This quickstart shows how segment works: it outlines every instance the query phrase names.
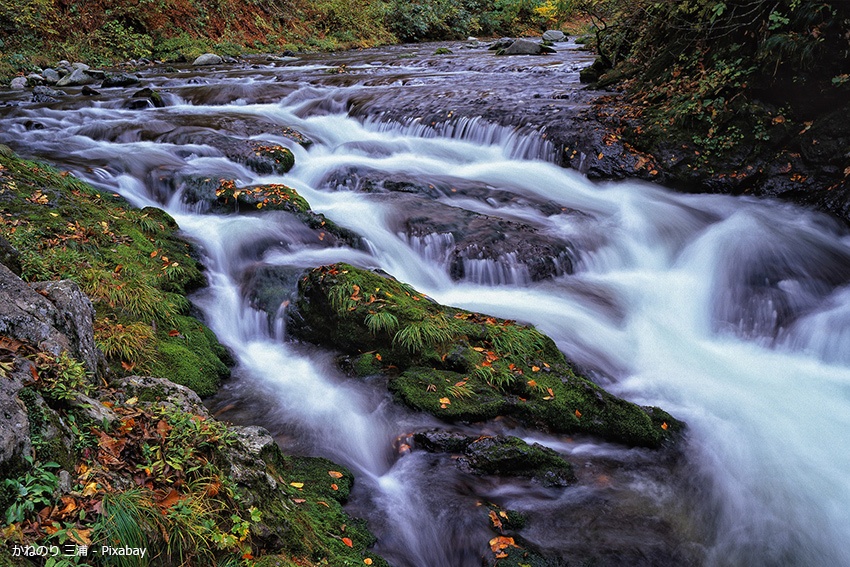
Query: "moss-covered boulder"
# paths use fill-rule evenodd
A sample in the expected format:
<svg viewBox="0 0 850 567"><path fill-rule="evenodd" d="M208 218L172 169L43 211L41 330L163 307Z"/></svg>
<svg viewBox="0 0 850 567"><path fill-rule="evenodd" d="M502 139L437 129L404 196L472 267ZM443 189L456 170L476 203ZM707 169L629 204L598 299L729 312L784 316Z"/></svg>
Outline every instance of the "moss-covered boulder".
<svg viewBox="0 0 850 567"><path fill-rule="evenodd" d="M161 143L168 143L176 145L205 145L215 148L230 160L244 165L250 169L262 175L281 175L289 171L294 165L295 161L292 151L285 147L274 143L258 140L244 139L226 135L209 128L195 127L179 127L158 137L157 141Z"/></svg>
<svg viewBox="0 0 850 567"><path fill-rule="evenodd" d="M90 297L95 310L94 340L116 374L156 372L159 376L190 387L202 395L212 394L221 380L228 375L229 356L210 331L191 315L187 294L205 284L205 278L191 245L180 239L176 222L166 212L153 208L136 209L114 194L101 192L72 176L40 163L24 160L12 155L0 155L0 205L4 213L0 234L14 250L21 277L27 282L48 281L37 286L46 297L54 296L66 319L75 311L58 293L68 286L52 280L72 280ZM96 350L89 344L87 351Z"/></svg>
<svg viewBox="0 0 850 567"><path fill-rule="evenodd" d="M658 447L682 426L677 420L658 408L641 407L612 395L576 372L550 338L528 325L437 304L408 285L384 276L345 264L335 264L310 270L299 282L299 293L288 314L288 328L294 337L340 350L349 356L352 368L388 375L390 388L399 400L413 408L433 414L446 421L483 421L499 416L512 416L525 424L563 433L584 433L635 446Z"/></svg>
<svg viewBox="0 0 850 567"><path fill-rule="evenodd" d="M336 224L322 215L311 210L308 202L294 189L282 184L268 184L237 187L235 180L210 176L189 176L178 179L176 189L181 192L182 200L199 211L218 214L239 213L243 214L261 211L281 211L293 214L305 225L316 232L317 239L327 245L331 246L341 243L354 247L361 247L361 238L355 233Z"/></svg>
<svg viewBox="0 0 850 567"><path fill-rule="evenodd" d="M460 455L455 461L460 469L473 474L523 477L530 478L546 486L566 486L575 481L572 465L554 451L535 443L530 445L521 439L513 436L490 436L470 437L438 430L416 433L413 438L417 446L433 451L456 453Z"/></svg>

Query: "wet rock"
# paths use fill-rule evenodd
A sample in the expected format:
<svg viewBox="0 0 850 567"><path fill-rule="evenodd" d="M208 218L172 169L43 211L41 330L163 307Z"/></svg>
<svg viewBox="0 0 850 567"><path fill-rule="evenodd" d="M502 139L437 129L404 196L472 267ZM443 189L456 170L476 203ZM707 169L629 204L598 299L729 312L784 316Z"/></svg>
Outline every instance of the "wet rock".
<svg viewBox="0 0 850 567"><path fill-rule="evenodd" d="M406 405L449 422L482 422L501 416L512 417L524 425L564 433L583 433L634 446L660 447L684 426L659 408L643 408L613 396L575 371L551 339L529 326L433 303L413 288L386 277L345 264L336 264L314 269L299 281L298 298L287 310L287 330L296 338L332 348L352 357L377 352L391 392Z"/></svg>
<svg viewBox="0 0 850 567"><path fill-rule="evenodd" d="M291 150L275 143L258 140L247 140L225 135L209 128L188 127L176 129L159 137L158 142L169 143L177 145L208 145L220 151L230 160L243 165L262 175L281 174L288 172L294 165L294 156Z"/></svg>
<svg viewBox="0 0 850 567"><path fill-rule="evenodd" d="M45 80L43 76L37 73L31 73L26 77L28 86L32 86L32 87L43 84Z"/></svg>
<svg viewBox="0 0 850 567"><path fill-rule="evenodd" d="M522 39L518 39L509 46L497 52L497 55L541 55L555 52L555 50L549 47L533 41Z"/></svg>
<svg viewBox="0 0 850 567"><path fill-rule="evenodd" d="M134 93L129 101L125 102L124 108L136 110L150 108L160 108L165 107L165 103L160 92L149 88L144 88Z"/></svg>
<svg viewBox="0 0 850 567"><path fill-rule="evenodd" d="M85 96L95 96L100 94L99 91L95 90L87 85L82 87L81 94Z"/></svg>
<svg viewBox="0 0 850 567"><path fill-rule="evenodd" d="M548 30L541 36L544 41L556 42L560 42L566 40L566 35L559 30Z"/></svg>
<svg viewBox="0 0 850 567"><path fill-rule="evenodd" d="M76 86L87 85L95 83L97 80L93 75L88 73L85 69L77 67L71 73L63 77L57 82L57 86L61 87L70 86Z"/></svg>
<svg viewBox="0 0 850 567"><path fill-rule="evenodd" d="M127 87L140 84L140 81L137 75L126 73L119 73L117 74L107 74L101 84L101 88Z"/></svg>
<svg viewBox="0 0 850 567"><path fill-rule="evenodd" d="M526 283L572 273L574 251L572 245L527 223L479 213L433 201L398 195L392 198L396 217L394 229L406 235L409 242L419 254L433 261L443 264L451 277L456 280L466 280L484 284Z"/></svg>
<svg viewBox="0 0 850 567"><path fill-rule="evenodd" d="M297 284L303 270L291 267L262 265L247 271L243 283L243 288L252 306L263 311L272 317L281 313L297 290Z"/></svg>
<svg viewBox="0 0 850 567"><path fill-rule="evenodd" d="M512 38L500 38L491 44L488 49L492 51L497 51L503 49L505 49L513 44L516 40Z"/></svg>
<svg viewBox="0 0 850 567"><path fill-rule="evenodd" d="M517 437L505 436L481 437L471 442L457 461L458 468L477 474L504 476L514 476L531 478L546 486L567 486L575 481L572 466L554 451L538 444L529 445Z"/></svg>
<svg viewBox="0 0 850 567"><path fill-rule="evenodd" d="M26 89L27 85L27 77L16 77L10 81L10 89L15 90L22 90Z"/></svg>
<svg viewBox="0 0 850 567"><path fill-rule="evenodd" d="M223 61L221 57L215 54L210 53L206 53L198 57L194 60L192 64L196 66L200 66L215 65L221 64Z"/></svg>
<svg viewBox="0 0 850 567"><path fill-rule="evenodd" d="M33 94L32 101L35 103L50 103L57 102L61 97L66 95L63 91L58 90L45 86L38 86L33 89Z"/></svg>

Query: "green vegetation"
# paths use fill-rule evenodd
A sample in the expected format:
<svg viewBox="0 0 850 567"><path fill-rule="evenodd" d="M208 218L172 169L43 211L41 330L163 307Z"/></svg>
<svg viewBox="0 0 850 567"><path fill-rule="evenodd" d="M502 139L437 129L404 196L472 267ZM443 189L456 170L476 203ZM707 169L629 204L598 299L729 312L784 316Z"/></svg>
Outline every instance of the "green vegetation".
<svg viewBox="0 0 850 567"><path fill-rule="evenodd" d="M558 17L583 16L589 20L599 58L596 71L609 71L601 80L602 85L621 81L627 88L629 109L623 113L628 126L621 131L624 140L645 150L680 148L688 150L684 157L694 168L721 168L728 163L733 169L752 161L753 157L805 131L822 112L845 105L850 92L850 3L807 0L680 0L659 2L654 0L549 0L547 4Z"/></svg>
<svg viewBox="0 0 850 567"><path fill-rule="evenodd" d="M229 375L227 354L206 327L188 315L189 303L184 296L204 283L204 278L188 244L176 238L177 226L168 215L157 209L134 209L117 196L99 192L71 176L41 164L9 156L0 156L0 200L3 210L1 233L21 254L22 278L28 281L67 279L76 281L96 307L95 338L116 373L157 371L159 376L191 387L204 396L213 393L221 379Z"/></svg>
<svg viewBox="0 0 850 567"><path fill-rule="evenodd" d="M91 65L102 66L132 58L153 58L168 61L191 61L202 53L213 52L226 57L258 52L330 50L373 46L403 41L462 39L470 35L516 35L541 32L548 18L540 9L544 0L414 0L367 0L361 3L350 0L293 0L284 4L275 0L235 0L224 5L220 0L93 0L86 2L60 2L56 0L0 0L0 81L7 81L14 75L33 71L38 65L52 65L60 59L84 61Z"/></svg>
<svg viewBox="0 0 850 567"><path fill-rule="evenodd" d="M358 375L384 373L390 377L389 388L405 404L448 421L479 421L510 415L524 422L560 432L591 434L632 445L658 446L681 426L676 420L658 408L642 408L611 395L575 372L551 340L530 326L436 304L406 284L345 264L337 264L314 269L299 281L299 295L288 330L299 338L336 349L352 357L351 370Z"/></svg>

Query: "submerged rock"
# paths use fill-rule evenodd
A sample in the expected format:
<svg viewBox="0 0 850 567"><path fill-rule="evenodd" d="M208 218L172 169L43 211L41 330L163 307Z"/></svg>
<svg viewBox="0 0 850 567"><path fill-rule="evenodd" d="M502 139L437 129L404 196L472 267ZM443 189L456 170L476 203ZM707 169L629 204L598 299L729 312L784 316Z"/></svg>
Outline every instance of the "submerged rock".
<svg viewBox="0 0 850 567"><path fill-rule="evenodd" d="M137 75L126 73L119 73L117 74L106 74L101 84L101 88L126 87L140 84L140 81Z"/></svg>
<svg viewBox="0 0 850 567"><path fill-rule="evenodd" d="M530 478L546 486L566 487L575 481L572 465L554 451L535 443L530 445L521 439L513 436L490 436L470 437L436 430L414 434L415 443L430 451L460 453L460 457L454 461L461 470L474 474L521 477Z"/></svg>
<svg viewBox="0 0 850 567"><path fill-rule="evenodd" d="M531 327L507 320L436 304L406 284L345 264L334 264L309 271L299 283L299 295L288 311L288 330L296 338L333 348L353 357L353 367L378 367L378 373L389 376L389 388L404 404L448 421L482 421L508 415L524 424L556 432L588 434L634 446L658 447L683 425L659 408L641 407L611 395L574 370L550 338Z"/></svg>
<svg viewBox="0 0 850 567"><path fill-rule="evenodd" d="M194 127L187 127L176 129L160 136L156 142L180 145L205 145L215 148L224 154L230 160L241 164L262 175L283 174L289 171L294 165L294 156L291 150L281 145L260 140L241 139L233 136L224 135L210 128Z"/></svg>

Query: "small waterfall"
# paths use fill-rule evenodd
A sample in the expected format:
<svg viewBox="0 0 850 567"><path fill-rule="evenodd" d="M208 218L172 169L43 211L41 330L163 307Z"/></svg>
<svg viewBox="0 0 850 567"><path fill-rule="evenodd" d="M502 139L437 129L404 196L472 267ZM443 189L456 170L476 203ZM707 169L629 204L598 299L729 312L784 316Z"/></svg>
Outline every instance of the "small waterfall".
<svg viewBox="0 0 850 567"><path fill-rule="evenodd" d="M467 141L482 145L494 145L502 148L507 158L532 160L536 159L554 163L558 159L557 148L545 138L545 134L528 127L510 127L488 122L480 117L453 117L440 121L423 122L423 118L412 118L401 121L391 120L382 120L381 116L369 116L364 121L365 127L382 132L395 132L407 136L426 138L435 138L442 137Z"/></svg>

